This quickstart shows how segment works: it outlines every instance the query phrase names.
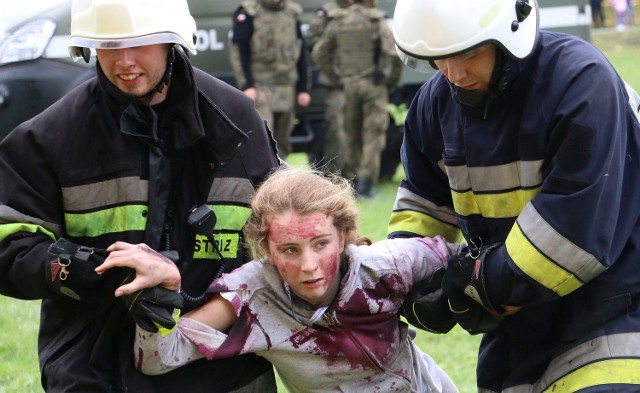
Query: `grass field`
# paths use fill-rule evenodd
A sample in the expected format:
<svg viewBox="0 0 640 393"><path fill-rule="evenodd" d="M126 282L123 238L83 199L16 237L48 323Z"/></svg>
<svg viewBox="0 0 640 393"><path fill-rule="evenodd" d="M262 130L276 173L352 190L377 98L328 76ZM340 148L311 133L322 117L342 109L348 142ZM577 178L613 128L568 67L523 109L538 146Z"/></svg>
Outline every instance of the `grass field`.
<svg viewBox="0 0 640 393"><path fill-rule="evenodd" d="M39 315L39 301L20 301L0 296L0 393L30 393L41 392L36 351L36 343ZM475 392L475 371L478 336L471 336L456 327L452 332L446 335L435 335L420 331L417 338L418 345L435 359L450 375L463 393ZM603 51L625 80L639 92L640 90L640 27L636 26L629 30L619 33L612 29L599 29L593 32L592 41ZM387 221L395 196L397 182L401 179L403 173L399 170L393 182L378 185L376 198L369 200L363 200L359 202L362 213L360 224L360 233L375 240L385 238ZM302 164L306 158L302 155L294 153L289 160L294 164Z"/></svg>

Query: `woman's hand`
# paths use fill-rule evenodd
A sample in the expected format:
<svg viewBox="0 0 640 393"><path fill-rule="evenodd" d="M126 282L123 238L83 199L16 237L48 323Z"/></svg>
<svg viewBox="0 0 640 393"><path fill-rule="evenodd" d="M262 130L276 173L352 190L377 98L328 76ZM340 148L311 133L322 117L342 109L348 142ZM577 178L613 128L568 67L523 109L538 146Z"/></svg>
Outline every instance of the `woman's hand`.
<svg viewBox="0 0 640 393"><path fill-rule="evenodd" d="M136 273L135 279L127 284L123 285L116 289L115 296L127 295L146 288L154 287L159 285L171 291L180 291L181 277L178 268L174 262L167 257L149 247L145 244L132 244L120 241L113 244L107 249L110 253L104 262L95 269L96 273L101 274L114 267L128 267L134 269Z"/></svg>

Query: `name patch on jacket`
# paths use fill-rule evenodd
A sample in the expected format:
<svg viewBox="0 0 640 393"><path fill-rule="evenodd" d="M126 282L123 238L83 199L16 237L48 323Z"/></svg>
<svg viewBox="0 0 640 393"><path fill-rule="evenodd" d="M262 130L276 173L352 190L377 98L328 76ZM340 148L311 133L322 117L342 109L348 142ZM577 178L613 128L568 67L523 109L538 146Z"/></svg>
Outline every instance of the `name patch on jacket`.
<svg viewBox="0 0 640 393"><path fill-rule="evenodd" d="M194 259L214 259L219 260L220 256L217 251L225 258L230 258L232 259L237 257L240 243L240 237L238 233L230 233L228 234L214 234L216 245L214 246L205 236L199 235L196 236L196 241L194 251ZM215 250L217 246L218 251Z"/></svg>

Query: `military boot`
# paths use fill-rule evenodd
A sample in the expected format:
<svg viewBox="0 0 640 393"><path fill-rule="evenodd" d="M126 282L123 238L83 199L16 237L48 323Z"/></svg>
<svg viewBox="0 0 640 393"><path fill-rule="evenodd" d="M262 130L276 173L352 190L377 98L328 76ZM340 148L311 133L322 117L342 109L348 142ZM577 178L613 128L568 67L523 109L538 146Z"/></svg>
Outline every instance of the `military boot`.
<svg viewBox="0 0 640 393"><path fill-rule="evenodd" d="M356 178L355 181L355 190L358 197L365 198L371 198L373 195L373 184L371 179L363 178Z"/></svg>

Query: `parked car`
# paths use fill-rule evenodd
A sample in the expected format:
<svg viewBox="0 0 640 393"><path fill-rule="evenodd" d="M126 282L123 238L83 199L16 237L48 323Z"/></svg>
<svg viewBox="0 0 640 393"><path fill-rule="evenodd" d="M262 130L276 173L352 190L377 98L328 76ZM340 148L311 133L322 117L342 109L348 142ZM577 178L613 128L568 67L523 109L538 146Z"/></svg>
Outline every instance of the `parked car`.
<svg viewBox="0 0 640 393"><path fill-rule="evenodd" d="M67 51L71 0L31 0L27 2L17 2L13 0L0 0L3 12L0 16L0 140L21 122L36 115L76 86L95 74L95 59L89 65L81 61L72 62ZM233 11L240 5L241 0L187 0L198 27L197 55L191 58L195 66L235 86L228 50ZM317 70L312 70L312 104L308 107L299 109L297 113L297 124L291 139L294 150L307 152L312 157L322 156L324 91L317 83ZM542 26L575 34L589 40L589 27L591 18L587 0L539 0ZM393 171L399 160L399 140L402 130L402 118L397 115L410 101L419 87L429 76L405 67L400 85L391 98L392 108L389 135L389 150L383 155L392 161L383 164L383 171ZM332 0L296 0L303 8L302 22L307 22L318 7ZM395 0L378 0L378 7L386 11L391 24Z"/></svg>

